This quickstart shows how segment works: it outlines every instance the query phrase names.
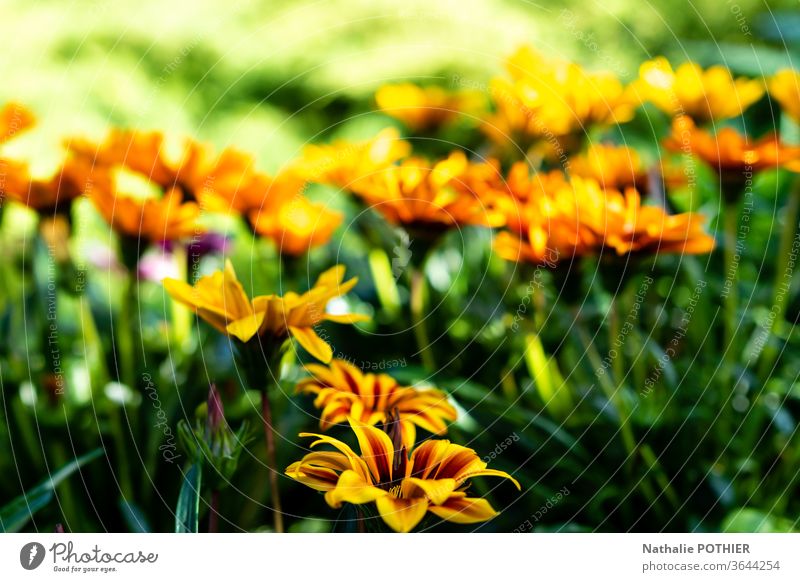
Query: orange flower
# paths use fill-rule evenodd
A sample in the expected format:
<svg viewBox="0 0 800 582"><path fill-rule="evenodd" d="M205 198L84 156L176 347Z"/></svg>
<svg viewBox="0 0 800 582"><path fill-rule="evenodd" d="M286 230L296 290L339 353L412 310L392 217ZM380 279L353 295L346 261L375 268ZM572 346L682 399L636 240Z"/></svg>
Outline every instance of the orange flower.
<svg viewBox="0 0 800 582"><path fill-rule="evenodd" d="M697 63L688 62L681 65L674 71L668 61L662 57L641 64L639 78L633 85L642 100L651 102L667 114L674 116L688 115L700 123L712 120L719 120L737 116L762 97L764 90L763 82L744 78L734 79L730 71L724 66L714 66L704 71Z"/></svg>
<svg viewBox="0 0 800 582"><path fill-rule="evenodd" d="M284 171L272 177L264 173L253 171L252 161L238 175L232 172L221 174L228 177L229 182L214 180L214 187L205 188L199 192L199 200L204 209L214 212L229 214L234 213L247 218L254 214L276 208L288 200L301 196L306 182L294 172ZM225 151L220 159L226 157ZM229 150L227 155L233 155Z"/></svg>
<svg viewBox="0 0 800 582"><path fill-rule="evenodd" d="M21 132L31 127L35 124L35 118L32 112L22 105L17 103L6 103L0 110L0 144L12 139Z"/></svg>
<svg viewBox="0 0 800 582"><path fill-rule="evenodd" d="M306 147L302 158L294 163L292 170L307 181L332 185L342 188L351 188L355 182L387 167L410 153L410 145L402 139L394 128L386 128L369 140L358 142L337 141L329 145L310 145Z"/></svg>
<svg viewBox="0 0 800 582"><path fill-rule="evenodd" d="M249 218L255 232L260 235L268 237L274 241L282 254L296 256L328 242L336 228L341 224L343 217L341 213L329 210L324 205L310 201L302 195L298 195L291 199L275 202L268 201L267 207L260 211L252 211Z"/></svg>
<svg viewBox="0 0 800 582"><path fill-rule="evenodd" d="M783 69L771 78L768 84L770 95L778 102L785 113L797 123L800 123L800 75L797 71L790 69Z"/></svg>
<svg viewBox="0 0 800 582"><path fill-rule="evenodd" d="M300 437L311 437L316 439L310 446L325 444L333 447L335 451L316 451L309 453L286 469L286 475L313 489L324 492L326 502L333 508L340 508L344 502L358 505L374 503L383 521L395 531L404 533L413 530L429 511L443 520L464 524L484 522L498 515L486 499L466 496L470 479L481 476L495 476L511 480L520 489L519 483L507 473L487 468L487 464L471 449L443 440L432 439L420 444L409 456L406 448L395 442L384 432L374 427L360 425L351 419L350 424L359 443L360 455L343 442L328 436L301 432Z"/></svg>
<svg viewBox="0 0 800 582"><path fill-rule="evenodd" d="M271 295L257 296L250 300L238 280L230 262L226 262L224 271L200 278L193 287L180 280L167 278L163 281L165 289L175 300L188 306L217 330L246 343L256 336L271 340L278 346L291 336L314 357L324 362L330 361L333 355L331 347L316 333L315 328L321 322L353 323L370 319L363 315L326 313L326 306L331 299L344 295L356 285L357 277L343 283L345 269L343 265L332 268L320 275L312 289L301 295L291 292L283 296Z"/></svg>
<svg viewBox="0 0 800 582"><path fill-rule="evenodd" d="M554 138L558 141L557 149L571 143L570 136L585 134L591 126L605 126L630 120L634 112L634 101L631 94L614 75L606 72L588 72L575 63L556 59L547 59L529 47L522 47L508 59L506 67L512 80L498 78L491 83L491 95L497 112L487 118L484 129L493 140L503 144L510 139L525 142L531 139Z"/></svg>
<svg viewBox="0 0 800 582"><path fill-rule="evenodd" d="M235 200L239 187L248 183L253 173L253 159L248 155L229 148L215 158L209 146L190 140L171 142L161 133L124 130L113 130L105 141L99 145L76 139L68 144L73 153L95 167L96 173L105 173L109 178L100 182L103 187L92 190L91 198L103 216L120 234L131 237L141 236L152 241L173 240L201 233L205 230L197 222L201 212L196 199L211 200L221 206L220 200ZM120 191L120 168L134 174L161 188L162 197L139 197Z"/></svg>
<svg viewBox="0 0 800 582"><path fill-rule="evenodd" d="M623 189L634 186L643 192L647 186L647 175L637 152L629 147L601 144L591 146L588 151L571 159L569 169L571 175L593 179L600 183L604 188L617 189Z"/></svg>
<svg viewBox="0 0 800 582"><path fill-rule="evenodd" d="M454 152L447 158L432 164L420 158L409 158L397 166L391 166L356 184L354 190L365 202L383 215L390 223L416 230L422 235L436 235L451 227L467 225L495 226L502 222L502 217L493 209L486 206L463 178L468 175L470 165L463 152Z"/></svg>
<svg viewBox="0 0 800 582"><path fill-rule="evenodd" d="M145 198L117 193L116 186L104 189L97 188L90 191L90 196L95 206L106 221L120 236L136 239L141 238L153 242L158 242L188 238L204 232L204 228L199 225L200 207L194 202L183 202L183 196L178 188L170 189L162 198Z"/></svg>
<svg viewBox="0 0 800 582"><path fill-rule="evenodd" d="M666 253L689 254L702 254L710 252L715 246L715 240L703 231L704 217L695 213L684 213L676 215L668 215L663 208L655 206L643 206L638 192L633 188L626 189L624 193L609 189L601 190L598 182L574 178L571 184L578 200L581 222L595 233L602 246L611 247L619 256L630 253L651 254Z"/></svg>
<svg viewBox="0 0 800 582"><path fill-rule="evenodd" d="M50 177L46 179L33 178L30 174L27 165L14 162L6 162L6 178L4 191L12 199L25 205L43 215L68 212L72 200L95 187L97 181L104 178L100 175L95 175L91 167L82 160L70 156L65 160L60 168Z"/></svg>
<svg viewBox="0 0 800 582"><path fill-rule="evenodd" d="M479 93L472 91L449 92L440 87L422 87L409 83L393 85L384 85L376 92L376 101L379 108L385 113L401 121L410 129L417 132L432 131L455 121L462 115L475 113L482 107L483 99Z"/></svg>
<svg viewBox="0 0 800 582"><path fill-rule="evenodd" d="M625 193L602 187L595 180L576 177L552 195L545 193L528 202L522 209L520 227L516 233L504 232L498 234L494 242L495 253L507 260L552 266L555 262L577 256L598 254L608 247L619 255L631 253L645 254L672 253L698 254L709 252L714 248L714 239L702 231L703 218L693 212L670 216L660 207L642 206L638 191L629 187Z"/></svg>
<svg viewBox="0 0 800 582"><path fill-rule="evenodd" d="M400 386L396 380L387 374L365 374L358 368L343 360L337 359L331 362L329 367L312 364L305 367L314 376L297 384L297 393L317 395L314 406L321 410L320 427L324 431L336 424L345 422L349 416L361 423L372 426L387 422L393 410L398 413L403 444L409 451L416 441L416 426L436 435L447 433L446 421L455 421L457 412L447 401L447 395L436 389L420 389Z"/></svg>
<svg viewBox="0 0 800 582"><path fill-rule="evenodd" d="M705 162L720 175L723 183L735 188L742 188L749 174L772 168L787 167L793 170L800 169L800 148L783 145L775 134L769 135L757 141L752 142L732 128L726 126L715 135L697 128L691 118L685 116L676 119L673 123L671 136L665 140L666 147L673 151L693 155Z"/></svg>

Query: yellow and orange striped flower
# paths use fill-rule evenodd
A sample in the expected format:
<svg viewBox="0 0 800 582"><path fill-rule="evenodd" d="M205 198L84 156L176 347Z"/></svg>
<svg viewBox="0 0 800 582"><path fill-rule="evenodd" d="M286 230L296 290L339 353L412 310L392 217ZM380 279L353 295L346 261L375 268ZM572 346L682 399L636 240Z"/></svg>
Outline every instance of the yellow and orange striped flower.
<svg viewBox="0 0 800 582"><path fill-rule="evenodd" d="M334 314L326 312L326 306L331 299L346 294L357 284L357 277L343 282L345 270L341 265L332 268L320 275L312 289L302 294L290 292L283 296L273 295L262 295L249 299L237 277L231 263L227 262L224 270L201 278L192 287L183 281L167 278L163 281L165 289L177 301L191 308L203 319L219 331L246 343L257 335L273 341L273 345L280 346L286 339L293 338L314 357L324 362L329 362L333 355L331 347L314 331L317 325L325 321L348 324L368 320L367 316L356 314Z"/></svg>
<svg viewBox="0 0 800 582"><path fill-rule="evenodd" d="M361 449L359 455L345 443L328 436L302 432L301 437L316 438L311 447L324 444L333 447L334 451L313 451L288 467L286 475L316 490L325 492L325 500L333 508L340 508L344 502L359 505L374 503L383 521L396 532L412 531L429 512L446 521L463 524L480 523L491 519L498 514L486 499L468 496L467 489L471 479L481 476L493 476L509 479L520 489L519 483L506 472L489 469L473 450L444 440L432 439L421 444L410 452L378 428L360 425L350 418L350 423Z"/></svg>
<svg viewBox="0 0 800 582"><path fill-rule="evenodd" d="M699 123L715 120L720 120L737 116L762 97L765 89L763 82L744 78L734 78L729 69L723 66L713 66L705 70L695 63L689 62L682 64L675 71L665 58L659 57L640 65L639 79L632 85L642 100L651 102L664 112L675 117L687 115Z"/></svg>
<svg viewBox="0 0 800 582"><path fill-rule="evenodd" d="M399 120L411 130L417 132L432 131L458 120L463 115L473 115L482 108L484 100L481 94L474 91L449 91L437 86L421 87L408 82L394 85L384 85L377 92L375 97L378 108L388 115Z"/></svg>
<svg viewBox="0 0 800 582"><path fill-rule="evenodd" d="M328 367L312 364L305 367L314 376L297 383L297 393L316 395L314 406L321 410L320 429L326 431L333 425L344 422L350 417L360 423L372 426L387 422L390 414L396 412L399 417L403 445L410 451L416 441L416 427L421 428L433 434L440 435L447 433L447 421L454 421L457 415L454 407L448 403L446 394L439 390L431 388L423 389L402 386L393 378L386 374L363 373L359 368L342 359L334 359Z"/></svg>

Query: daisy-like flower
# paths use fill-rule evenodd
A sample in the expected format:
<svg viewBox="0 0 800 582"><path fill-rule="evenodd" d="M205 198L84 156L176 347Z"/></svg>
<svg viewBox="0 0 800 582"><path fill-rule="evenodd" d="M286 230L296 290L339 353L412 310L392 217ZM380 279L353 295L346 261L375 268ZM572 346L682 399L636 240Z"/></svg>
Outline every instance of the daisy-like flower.
<svg viewBox="0 0 800 582"><path fill-rule="evenodd" d="M122 167L142 177L161 188L165 192L177 189L184 199L195 201L203 188L222 188L233 185L252 167L252 158L234 150L227 150L216 159L209 146L192 140L170 140L161 132L113 129L102 144L95 144L82 140L74 140L67 145L77 154L91 160L94 165L101 168Z"/></svg>
<svg viewBox="0 0 800 582"><path fill-rule="evenodd" d="M308 251L312 248L326 244L343 220L341 213L330 210L322 204L313 202L302 196L297 196L291 199L268 204L262 211L250 213L250 221L254 231L273 240L282 254L293 256L297 256Z"/></svg>
<svg viewBox="0 0 800 582"><path fill-rule="evenodd" d="M547 59L529 47L522 47L507 60L506 68L512 79L498 78L491 83L491 95L497 111L486 120L484 129L491 138L500 143L513 139L523 141L551 136L558 138L562 146L570 142L568 138L585 134L591 126L605 126L628 121L633 117L635 103L630 92L615 75L607 72L589 72L575 63L558 59Z"/></svg>
<svg viewBox="0 0 800 582"><path fill-rule="evenodd" d="M596 242L596 237L576 219L576 209L573 197L558 195L569 185L561 170L531 174L528 163L518 162L511 167L506 178L495 183L487 190L491 205L503 214L506 231L500 232L495 238L493 246L496 253L506 260L553 266L556 262L587 253Z"/></svg>
<svg viewBox="0 0 800 582"><path fill-rule="evenodd" d="M350 416L360 423L372 426L386 422L393 411L398 414L403 445L410 451L416 441L416 428L419 427L433 434L441 435L447 432L447 421L454 421L457 415L454 407L448 403L446 394L436 389L420 389L402 386L393 378L386 374L363 373L359 368L341 359L334 359L328 367L312 364L305 367L314 376L298 383L297 393L317 395L313 405L321 410L320 427L323 432L336 424L345 422Z"/></svg>
<svg viewBox="0 0 800 582"><path fill-rule="evenodd" d="M710 252L715 246L714 238L703 231L704 218L695 212L669 215L660 207L642 205L639 193L633 187L622 192L606 188L602 189L596 181L574 178L571 187L578 201L581 222L593 231L603 246L613 249L619 256L630 253L647 254L676 253L681 254L702 254Z"/></svg>
<svg viewBox="0 0 800 582"><path fill-rule="evenodd" d="M482 202L480 196L469 187L469 182L466 178L470 165L463 152L454 152L447 158L432 164L421 158L409 158L399 165L389 167L356 184L353 191L394 225L402 225L418 234L422 238L435 236L452 227L468 225L496 226L502 222L502 216Z"/></svg>
<svg viewBox="0 0 800 582"><path fill-rule="evenodd" d="M640 65L639 79L632 85L642 100L651 102L664 112L672 116L688 115L699 123L738 116L751 105L760 99L764 93L764 82L743 78L734 78L729 69L723 66L713 66L705 70L695 63L689 62L682 64L675 71L665 58L659 57Z"/></svg>
<svg viewBox="0 0 800 582"><path fill-rule="evenodd" d="M183 202L183 195L177 188L169 189L162 198L146 198L118 193L116 185L105 188L94 188L88 192L95 206L106 221L121 237L128 239L142 239L152 242L159 242L179 240L201 234L206 231L198 222L200 215L200 208L195 202ZM106 183L113 184L113 179Z"/></svg>
<svg viewBox="0 0 800 582"><path fill-rule="evenodd" d="M332 185L341 188L348 188L361 179L387 167L410 153L410 144L402 139L395 128L387 128L378 133L375 137L361 142L350 142L341 140L328 145L310 145L305 148L302 157L293 164L292 170L307 181Z"/></svg>
<svg viewBox="0 0 800 582"><path fill-rule="evenodd" d="M315 332L315 327L323 321L329 321L348 324L369 320L367 316L356 314L333 314L325 312L328 301L350 291L357 284L357 277L343 282L345 270L341 265L332 268L320 275L312 289L302 294L290 292L283 296L273 295L256 296L250 301L229 261L223 270L201 278L192 286L182 281L168 278L163 281L165 289L175 300L188 306L217 330L246 343L256 336L269 340L279 347L286 339L293 338L314 357L328 363L332 357L332 348Z"/></svg>
<svg viewBox="0 0 800 582"><path fill-rule="evenodd" d="M316 490L325 492L325 500L333 508L339 508L344 502L358 505L374 503L383 521L396 532L412 531L429 512L444 520L464 524L484 522L498 515L486 499L467 496L470 479L481 476L496 476L511 480L520 489L519 483L506 472L489 469L473 450L444 440L431 439L416 447L410 455L395 436L394 440L383 431L375 427L360 425L350 418L350 424L359 443L360 455L343 442L325 435L302 433L301 437L315 437L312 447L323 444L332 446L334 451L313 451L288 467L286 475Z"/></svg>
<svg viewBox="0 0 800 582"><path fill-rule="evenodd" d="M0 144L12 139L25 130L31 128L35 123L35 118L32 112L24 106L20 104L11 102L4 105L0 110Z"/></svg>
<svg viewBox="0 0 800 582"><path fill-rule="evenodd" d="M797 123L800 123L800 73L791 69L782 69L768 81L768 86L770 94L780 105L783 111Z"/></svg>
<svg viewBox="0 0 800 582"><path fill-rule="evenodd" d="M205 209L218 212L239 214L245 218L253 232L273 240L283 255L296 256L328 242L336 228L341 224L343 218L341 214L309 200L303 194L306 181L293 171L288 170L277 174L274 178L262 173L250 173L237 187L213 188L204 189L200 195L201 204Z"/></svg>
<svg viewBox="0 0 800 582"><path fill-rule="evenodd" d="M546 193L523 208L521 227L515 232L504 232L497 235L494 245L495 252L506 260L547 264L576 256L600 254L606 247L618 255L667 253L698 254L710 252L714 247L714 239L702 230L704 219L696 213L669 215L660 207L642 205L638 192L632 187L623 192L601 187L597 181L575 177L552 196Z"/></svg>
<svg viewBox="0 0 800 582"><path fill-rule="evenodd" d="M697 128L691 118L684 116L673 121L672 133L665 141L665 146L670 150L695 156L712 168L720 177L723 184L739 191L743 186L749 174L772 168L786 167L794 171L800 170L800 147L788 146L780 142L777 134L770 134L756 141L749 140L732 128L726 126L715 135Z"/></svg>
<svg viewBox="0 0 800 582"><path fill-rule="evenodd" d="M399 120L411 130L416 132L433 131L457 120L461 115L477 113L483 105L483 98L479 93L472 91L448 91L440 87L421 87L408 82L394 85L384 85L377 92L375 97L378 108L388 115Z"/></svg>
<svg viewBox="0 0 800 582"><path fill-rule="evenodd" d="M92 168L82 160L69 156L55 173L48 178L35 178L30 174L27 164L7 161L5 170L6 174L3 190L12 199L27 206L42 215L53 215L57 213L67 213L73 200L94 187L97 180L104 177L95 175Z"/></svg>
<svg viewBox="0 0 800 582"><path fill-rule="evenodd" d="M647 186L647 174L638 153L629 147L606 144L592 145L585 153L571 157L569 170L571 175L593 179L600 183L604 188L623 190L629 187L635 187L640 191L645 191Z"/></svg>

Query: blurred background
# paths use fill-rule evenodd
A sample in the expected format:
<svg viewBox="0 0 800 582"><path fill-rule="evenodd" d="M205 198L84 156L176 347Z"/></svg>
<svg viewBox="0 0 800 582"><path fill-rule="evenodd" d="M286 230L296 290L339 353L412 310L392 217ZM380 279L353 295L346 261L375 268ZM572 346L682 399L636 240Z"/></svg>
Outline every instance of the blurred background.
<svg viewBox="0 0 800 582"><path fill-rule="evenodd" d="M0 97L28 102L55 139L72 132L102 132L111 124L192 134L222 146L233 144L256 154L269 172L296 156L306 141L327 141L333 136L370 135L388 123L384 115L372 114L374 90L382 84L406 79L426 84L452 84L454 76L484 84L501 69L502 59L524 42L544 52L576 60L590 68L609 69L626 81L635 79L641 61L662 54L675 63L691 59L706 66L722 62L740 74L765 74L789 64L800 33L800 19L791 1L739 0L721 3L710 0L638 3L632 0L539 3L515 0L428 1L424 0L333 0L314 2L262 2L255 0L200 0L168 6L156 1L42 1L4 0L0 30L6 42Z"/></svg>

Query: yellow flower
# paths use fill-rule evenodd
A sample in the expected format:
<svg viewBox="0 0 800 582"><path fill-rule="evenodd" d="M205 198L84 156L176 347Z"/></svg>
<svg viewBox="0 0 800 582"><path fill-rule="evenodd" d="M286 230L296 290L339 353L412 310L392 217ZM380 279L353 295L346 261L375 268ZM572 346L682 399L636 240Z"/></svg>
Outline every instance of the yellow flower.
<svg viewBox="0 0 800 582"><path fill-rule="evenodd" d="M739 116L746 109L761 98L764 92L764 87L761 81L739 78L734 79L730 71L724 66L713 66L705 70L695 63L689 62L682 64L675 71L663 56L641 64L639 79L633 84L642 100L651 102L667 114L674 116L688 115L699 123Z"/></svg>
<svg viewBox="0 0 800 582"><path fill-rule="evenodd" d="M635 187L641 191L645 191L647 186L647 177L646 172L637 152L631 148L606 144L592 145L587 152L574 157L570 160L569 171L571 175L593 179L600 183L604 188L623 189L630 187Z"/></svg>
<svg viewBox="0 0 800 582"><path fill-rule="evenodd" d="M784 112L793 119L796 123L800 123L800 75L797 71L790 69L783 69L771 78L768 83L769 91L772 97L777 100Z"/></svg>
<svg viewBox="0 0 800 582"><path fill-rule="evenodd" d="M384 85L376 93L376 103L383 112L401 121L412 131L432 131L455 121L463 114L471 115L478 111L483 103L483 98L479 93L472 91L463 91L451 92L439 87L421 87L408 82L394 85Z"/></svg>
<svg viewBox="0 0 800 582"><path fill-rule="evenodd" d="M387 374L362 373L360 369L344 360L336 359L328 367L312 364L306 367L313 377L299 382L296 389L299 393L316 395L314 406L321 410L320 428L325 431L333 425L346 421L349 416L361 423L373 426L387 421L390 414L395 410L399 416L403 444L409 451L416 441L416 426L434 434L441 435L447 432L446 421L455 421L456 409L447 402L447 396L438 389L420 389L400 386L396 380Z"/></svg>
<svg viewBox="0 0 800 582"><path fill-rule="evenodd" d="M478 194L469 187L470 164L463 152L453 152L449 157L433 164L421 158L409 158L399 165L389 167L358 183L353 189L365 202L379 212L392 224L405 226L422 234L436 235L451 227L469 225L495 226L501 223L503 217L482 202Z"/></svg>
<svg viewBox="0 0 800 582"><path fill-rule="evenodd" d="M433 439L420 444L409 456L405 447L397 447L386 433L374 427L359 425L350 418L350 424L357 438L361 453L357 454L346 444L328 436L302 432L301 437L312 437L318 439L310 445L328 444L335 451L313 451L288 467L286 475L316 490L325 492L325 500L333 508L339 508L344 502L357 505L374 503L384 522L396 532L408 532L415 528L428 512L448 521L465 524L487 521L498 514L485 498L468 497L466 491L470 479L480 476L495 476L509 479L520 489L519 483L505 472L489 469L473 450L444 440Z"/></svg>
<svg viewBox="0 0 800 582"><path fill-rule="evenodd" d="M0 110L0 144L12 139L19 133L31 127L35 124L35 118L32 112L23 105L11 102L4 105Z"/></svg>
<svg viewBox="0 0 800 582"><path fill-rule="evenodd" d="M349 188L357 181L389 166L410 153L410 145L400 137L396 129L388 127L369 140L358 142L337 141L329 145L310 145L305 148L302 158L293 164L292 170L307 181L332 185L342 188Z"/></svg>
<svg viewBox="0 0 800 582"><path fill-rule="evenodd" d="M257 296L250 300L241 285L230 262L226 262L224 271L200 278L193 287L182 281L168 278L164 279L164 287L175 300L190 307L203 319L219 331L246 343L257 335L275 342L278 346L291 336L314 357L328 363L332 357L332 349L316 332L314 328L323 321L350 323L367 320L366 316L354 314L332 314L324 312L330 299L346 294L357 284L357 277L343 283L345 268L340 265L332 268L320 275L313 288L301 295L291 292L283 296L273 295Z"/></svg>
<svg viewBox="0 0 800 582"><path fill-rule="evenodd" d="M491 83L491 95L497 111L488 117L484 125L485 132L497 142L520 141L524 144L531 139L557 138L556 150L563 147L575 140L565 139L585 134L591 126L606 126L631 120L634 112L634 101L632 96L615 75L607 72L589 72L575 63L557 59L547 59L529 47L522 47L508 59L507 68L512 80L498 78Z"/></svg>

